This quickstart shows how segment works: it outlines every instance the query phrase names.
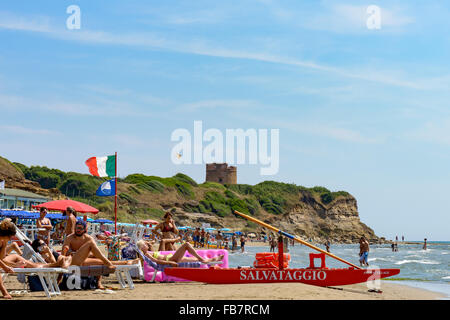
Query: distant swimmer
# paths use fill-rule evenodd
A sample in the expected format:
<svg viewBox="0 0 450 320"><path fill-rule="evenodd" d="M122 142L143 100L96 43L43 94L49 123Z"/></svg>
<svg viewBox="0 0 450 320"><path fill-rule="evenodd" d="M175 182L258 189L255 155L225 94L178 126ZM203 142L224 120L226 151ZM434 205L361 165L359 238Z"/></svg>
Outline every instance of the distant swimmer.
<svg viewBox="0 0 450 320"><path fill-rule="evenodd" d="M427 238L425 238L424 241L423 250L427 250Z"/></svg>
<svg viewBox="0 0 450 320"><path fill-rule="evenodd" d="M360 258L360 265L363 266L369 266L368 261L369 248L369 244L367 240L366 240L364 236L363 235L360 239L359 244L360 242L360 254L359 252Z"/></svg>
<svg viewBox="0 0 450 320"><path fill-rule="evenodd" d="M327 253L328 252L330 252L330 242L331 241L327 240L324 245L325 245Z"/></svg>

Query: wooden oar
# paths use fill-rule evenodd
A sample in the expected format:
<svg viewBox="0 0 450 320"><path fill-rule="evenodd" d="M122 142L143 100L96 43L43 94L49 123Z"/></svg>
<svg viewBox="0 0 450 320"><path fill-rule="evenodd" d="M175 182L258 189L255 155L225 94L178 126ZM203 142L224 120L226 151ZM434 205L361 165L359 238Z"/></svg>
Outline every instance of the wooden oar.
<svg viewBox="0 0 450 320"><path fill-rule="evenodd" d="M257 219L239 212L235 210L234 212L240 216L258 224L259 224L269 229L285 236L313 249L325 254L335 259L353 267L357 269L361 269L361 268L349 262L330 253L298 238L290 234L280 230L272 226Z"/></svg>

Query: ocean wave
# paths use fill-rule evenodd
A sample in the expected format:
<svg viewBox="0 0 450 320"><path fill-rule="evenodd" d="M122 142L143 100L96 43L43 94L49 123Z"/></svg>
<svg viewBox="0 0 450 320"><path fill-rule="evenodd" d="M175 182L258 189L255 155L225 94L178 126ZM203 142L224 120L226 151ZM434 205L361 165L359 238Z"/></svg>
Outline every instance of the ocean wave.
<svg viewBox="0 0 450 320"><path fill-rule="evenodd" d="M396 265L400 265L410 263L428 264L439 264L441 263L437 261L421 260L404 260L396 262L395 263Z"/></svg>
<svg viewBox="0 0 450 320"><path fill-rule="evenodd" d="M446 277L442 277L442 279L450 280L450 276L444 276Z"/></svg>
<svg viewBox="0 0 450 320"><path fill-rule="evenodd" d="M376 260L381 261L390 261L392 260L388 259L376 257L377 258L370 258L367 260L371 262L374 261L378 261Z"/></svg>

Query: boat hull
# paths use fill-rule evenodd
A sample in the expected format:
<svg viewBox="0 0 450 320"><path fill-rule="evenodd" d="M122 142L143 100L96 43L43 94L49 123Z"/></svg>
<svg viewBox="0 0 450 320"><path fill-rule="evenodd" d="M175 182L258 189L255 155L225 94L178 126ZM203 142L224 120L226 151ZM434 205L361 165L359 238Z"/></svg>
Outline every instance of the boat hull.
<svg viewBox="0 0 450 320"><path fill-rule="evenodd" d="M332 269L286 269L282 270L270 268L211 268L207 269L191 268L166 268L164 272L168 275L186 279L188 280L213 284L270 283L285 283L295 282L308 284L322 287L331 286L347 285L375 280L388 277L399 274L400 269L356 269L352 268Z"/></svg>

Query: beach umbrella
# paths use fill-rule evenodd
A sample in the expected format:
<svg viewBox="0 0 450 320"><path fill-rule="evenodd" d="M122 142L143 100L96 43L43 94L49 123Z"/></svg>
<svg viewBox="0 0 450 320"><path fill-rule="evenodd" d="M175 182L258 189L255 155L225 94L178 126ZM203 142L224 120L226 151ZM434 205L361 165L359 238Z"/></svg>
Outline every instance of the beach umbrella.
<svg viewBox="0 0 450 320"><path fill-rule="evenodd" d="M159 222L154 220L148 219L149 220L145 220L141 221L142 224L147 225L147 224L150 225L159 224Z"/></svg>
<svg viewBox="0 0 450 320"><path fill-rule="evenodd" d="M211 228L206 228L205 231L212 231L216 230L216 228L210 227Z"/></svg>
<svg viewBox="0 0 450 320"><path fill-rule="evenodd" d="M113 223L115 222L107 219L98 219L91 222L98 223Z"/></svg>
<svg viewBox="0 0 450 320"><path fill-rule="evenodd" d="M223 231L229 231L232 229L226 228L223 228L219 230Z"/></svg>
<svg viewBox="0 0 450 320"><path fill-rule="evenodd" d="M49 210L61 211L65 211L68 207L72 207L76 211L80 213L89 213L96 214L100 211L99 210L84 203L72 200L54 200L56 201L52 201L33 206L35 208L45 207Z"/></svg>

